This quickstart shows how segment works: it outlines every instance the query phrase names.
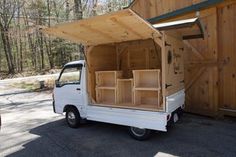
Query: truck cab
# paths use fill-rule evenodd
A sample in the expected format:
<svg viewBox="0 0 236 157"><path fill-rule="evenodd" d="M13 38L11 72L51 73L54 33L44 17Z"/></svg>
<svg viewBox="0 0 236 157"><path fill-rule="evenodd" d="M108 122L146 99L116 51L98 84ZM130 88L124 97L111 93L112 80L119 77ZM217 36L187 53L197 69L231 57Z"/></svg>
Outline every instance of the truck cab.
<svg viewBox="0 0 236 157"><path fill-rule="evenodd" d="M86 89L85 66L85 61L79 61L71 62L69 63L64 65L64 66L58 78L55 83L54 94L54 105L54 111L57 113L63 113L65 110L65 104L68 105L73 105L79 107L79 106L83 106L87 103L85 102L86 98Z"/></svg>

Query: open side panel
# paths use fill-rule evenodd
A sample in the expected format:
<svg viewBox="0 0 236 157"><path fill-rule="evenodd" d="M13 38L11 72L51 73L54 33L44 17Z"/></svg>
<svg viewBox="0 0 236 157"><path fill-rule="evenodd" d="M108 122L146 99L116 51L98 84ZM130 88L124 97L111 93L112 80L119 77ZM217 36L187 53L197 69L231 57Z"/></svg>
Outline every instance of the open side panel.
<svg viewBox="0 0 236 157"><path fill-rule="evenodd" d="M161 49L159 45L152 39L142 40L127 42L111 45L95 46L89 49L86 53L88 65L88 90L89 94L92 99L92 104L96 105L116 107L123 108L128 108L144 110L160 111L164 111L164 105L162 100L161 81Z"/></svg>
<svg viewBox="0 0 236 157"><path fill-rule="evenodd" d="M171 36L167 36L166 34L165 39L165 52L164 56L165 68L164 73L165 71L165 82L166 96L169 96L183 89L184 89L184 53L186 49L186 48L182 41Z"/></svg>
<svg viewBox="0 0 236 157"><path fill-rule="evenodd" d="M141 40L152 38L154 35L161 36L161 34L156 30L150 24L140 17L130 9L126 9L120 11L90 18L74 22L58 25L54 27L43 29L45 33L72 41L78 43L82 43L85 45L99 45L113 43L118 43L126 41Z"/></svg>

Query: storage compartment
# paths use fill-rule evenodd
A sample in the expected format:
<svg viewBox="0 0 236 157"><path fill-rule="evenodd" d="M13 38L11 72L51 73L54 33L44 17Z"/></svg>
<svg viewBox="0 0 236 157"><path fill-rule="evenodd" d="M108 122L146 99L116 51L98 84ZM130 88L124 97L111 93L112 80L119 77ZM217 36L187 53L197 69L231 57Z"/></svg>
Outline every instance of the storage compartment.
<svg viewBox="0 0 236 157"><path fill-rule="evenodd" d="M118 79L117 82L117 103L123 105L128 104L126 105L131 104L133 103L132 93L133 83L133 79Z"/></svg>
<svg viewBox="0 0 236 157"><path fill-rule="evenodd" d="M158 91L154 91L140 90L134 90L134 105L135 103L138 107L143 108L144 108L161 109L159 103L160 93L159 89Z"/></svg>
<svg viewBox="0 0 236 157"><path fill-rule="evenodd" d="M97 71L96 74L96 87L115 87L116 85L116 81L117 79L122 77L122 72L120 71Z"/></svg>
<svg viewBox="0 0 236 157"><path fill-rule="evenodd" d="M160 82L161 56L160 47L154 44L153 40L148 39L148 40L133 41L116 44L108 45L96 46L91 49L87 54L88 66L88 93L91 99L93 105L109 106L113 107L145 110L158 111L163 111L163 109L158 106L162 106L160 99Z"/></svg>
<svg viewBox="0 0 236 157"><path fill-rule="evenodd" d="M139 89L153 90L157 90L160 89L160 70L156 69L152 70L135 70L133 71L134 81L134 88Z"/></svg>
<svg viewBox="0 0 236 157"><path fill-rule="evenodd" d="M102 104L108 104L112 105L116 103L116 89L114 88L98 88L100 87L96 88L96 95L97 103Z"/></svg>

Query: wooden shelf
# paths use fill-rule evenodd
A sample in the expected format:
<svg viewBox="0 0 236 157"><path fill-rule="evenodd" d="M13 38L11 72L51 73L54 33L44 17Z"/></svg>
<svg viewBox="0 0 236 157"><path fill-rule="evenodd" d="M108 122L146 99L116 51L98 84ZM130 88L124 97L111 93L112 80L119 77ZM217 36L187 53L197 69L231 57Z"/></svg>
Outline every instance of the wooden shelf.
<svg viewBox="0 0 236 157"><path fill-rule="evenodd" d="M160 88L160 70L158 69L147 69L145 70L133 70L134 82L134 88L156 88L156 89Z"/></svg>
<svg viewBox="0 0 236 157"><path fill-rule="evenodd" d="M116 90L115 88L111 89L113 88L96 88L96 97L97 103L106 104L115 104L116 102Z"/></svg>
<svg viewBox="0 0 236 157"><path fill-rule="evenodd" d="M133 96L132 92L133 84L133 79L117 79L117 103L119 104L123 104L132 103L133 101L132 94Z"/></svg>
<svg viewBox="0 0 236 157"><path fill-rule="evenodd" d="M140 87L136 87L135 90L146 91L158 91L162 88L148 88Z"/></svg>
<svg viewBox="0 0 236 157"><path fill-rule="evenodd" d="M153 107L158 108L160 105L160 93L159 89L158 91L142 90L134 90L134 104L138 106L147 106L145 107L151 106L155 106Z"/></svg>
<svg viewBox="0 0 236 157"><path fill-rule="evenodd" d="M111 89L109 90L115 90L117 88L115 87L97 87L97 89L109 89L107 90Z"/></svg>
<svg viewBox="0 0 236 157"><path fill-rule="evenodd" d="M117 79L122 77L122 72L120 71L97 71L96 73L95 71L96 77L96 87L116 87L116 81Z"/></svg>

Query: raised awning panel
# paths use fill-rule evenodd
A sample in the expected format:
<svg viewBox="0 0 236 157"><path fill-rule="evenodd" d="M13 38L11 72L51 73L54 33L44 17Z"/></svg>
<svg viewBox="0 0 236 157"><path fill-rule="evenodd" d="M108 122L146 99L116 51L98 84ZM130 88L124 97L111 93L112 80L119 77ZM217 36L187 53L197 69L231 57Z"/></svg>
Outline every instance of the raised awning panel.
<svg viewBox="0 0 236 157"><path fill-rule="evenodd" d="M160 36L160 33L147 22L140 17L130 9L126 9L114 13L102 15L74 22L62 24L58 25L54 27L48 28L41 30L45 33L61 38L70 40L74 42L81 43L85 45L98 45L112 43L117 43L127 41L137 40L144 39L153 38L153 36Z"/></svg>

